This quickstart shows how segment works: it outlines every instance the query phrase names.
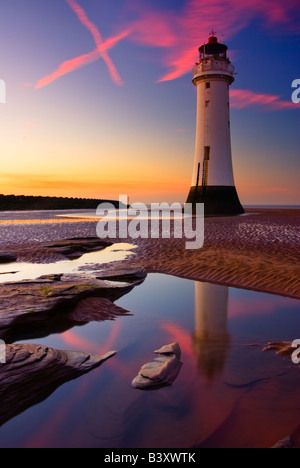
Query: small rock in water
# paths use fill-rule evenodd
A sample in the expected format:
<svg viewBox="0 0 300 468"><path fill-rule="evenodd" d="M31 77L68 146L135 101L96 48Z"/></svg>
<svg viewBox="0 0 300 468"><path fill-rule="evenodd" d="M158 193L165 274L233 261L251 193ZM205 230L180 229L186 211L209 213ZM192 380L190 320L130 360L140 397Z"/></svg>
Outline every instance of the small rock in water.
<svg viewBox="0 0 300 468"><path fill-rule="evenodd" d="M183 363L180 361L181 353L180 347L178 343L173 343L164 347L154 352L160 355L152 361L146 364L140 369L139 373L132 383L132 387L140 389L156 389L173 384L179 373Z"/></svg>

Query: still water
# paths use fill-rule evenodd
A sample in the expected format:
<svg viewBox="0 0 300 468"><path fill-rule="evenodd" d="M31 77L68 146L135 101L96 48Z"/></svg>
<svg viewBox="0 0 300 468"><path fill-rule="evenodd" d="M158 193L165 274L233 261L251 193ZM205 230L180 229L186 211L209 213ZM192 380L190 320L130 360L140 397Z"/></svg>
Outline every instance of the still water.
<svg viewBox="0 0 300 468"><path fill-rule="evenodd" d="M267 342L300 339L300 318L299 301L287 298L187 280L159 274L150 274L142 284L115 303L130 311L132 315L118 317L115 321L95 322L35 341L59 349L71 349L101 354L116 349L117 355L92 372L62 386L44 401L32 407L5 424L0 430L0 447L72 447L139 448L238 447L269 447L292 432L299 425L300 407L300 373L290 361L261 351ZM146 392L131 388L131 383L142 365L152 360L154 350L175 340L181 345L183 366L173 386Z"/></svg>
<svg viewBox="0 0 300 468"><path fill-rule="evenodd" d="M51 263L38 263L15 262L7 264L0 264L0 283L17 282L25 280L31 280L36 279L44 275L63 274L77 274L89 268L94 269L97 265L99 266L98 270L101 270L101 266L107 264L124 260L133 254L136 246L126 243L119 243L98 251L86 253L79 258L74 260L68 260L58 261Z"/></svg>

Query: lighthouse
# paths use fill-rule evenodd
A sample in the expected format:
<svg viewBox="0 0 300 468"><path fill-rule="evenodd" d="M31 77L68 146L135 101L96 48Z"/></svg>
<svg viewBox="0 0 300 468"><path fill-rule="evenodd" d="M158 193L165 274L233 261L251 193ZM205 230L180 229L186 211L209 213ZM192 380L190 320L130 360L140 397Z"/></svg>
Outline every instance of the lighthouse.
<svg viewBox="0 0 300 468"><path fill-rule="evenodd" d="M193 70L193 82L197 89L197 116L196 133L195 156L192 182L187 201L194 206L198 203L204 203L205 216L226 216L243 214L244 210L239 200L235 185L233 171L231 145L229 88L234 81L234 68L227 56L228 47L224 44L219 43L213 31L207 43L199 48L200 57Z"/></svg>

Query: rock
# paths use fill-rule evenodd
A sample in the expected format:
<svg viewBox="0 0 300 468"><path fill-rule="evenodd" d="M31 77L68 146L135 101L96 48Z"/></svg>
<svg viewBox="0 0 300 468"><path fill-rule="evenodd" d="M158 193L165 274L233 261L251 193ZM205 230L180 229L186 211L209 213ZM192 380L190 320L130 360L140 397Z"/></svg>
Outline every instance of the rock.
<svg viewBox="0 0 300 468"><path fill-rule="evenodd" d="M154 351L157 354L167 355L171 355L174 354L180 361L181 355L181 351L180 347L178 343L173 343L163 347L158 350Z"/></svg>
<svg viewBox="0 0 300 468"><path fill-rule="evenodd" d="M12 254L21 262L34 263L52 263L68 259L73 260L80 258L84 254L92 252L100 251L114 244L113 243L96 237L89 237L85 238L76 238L66 239L49 242L33 243L20 246L14 246Z"/></svg>
<svg viewBox="0 0 300 468"><path fill-rule="evenodd" d="M10 283L0 284L1 307L0 316L0 338L9 343L43 337L53 333L63 332L76 325L81 325L93 321L111 320L120 315L128 314L127 310L115 306L114 302L127 293L143 281L139 275L129 283L108 284L102 280L95 278L90 274L75 274L73 275L49 275L33 281L24 281L17 283Z"/></svg>
<svg viewBox="0 0 300 468"><path fill-rule="evenodd" d="M121 268L119 267L107 268L103 271L97 273L97 279L112 281L118 282L135 283L139 279L143 280L146 278L147 274L144 269L128 266Z"/></svg>
<svg viewBox="0 0 300 468"><path fill-rule="evenodd" d="M174 343L163 347L159 350L155 351L155 353L160 355L151 362L147 363L140 369L139 373L132 383L132 387L139 389L156 389L173 384L179 373L183 363L180 361L181 351L178 343Z"/></svg>
<svg viewBox="0 0 300 468"><path fill-rule="evenodd" d="M31 344L27 344L6 345L6 364L0 364L0 425L1 425L30 407L41 402L51 395L57 388L66 382L75 379L84 374L100 366L103 362L116 354L114 350L102 356L94 355L90 355L85 353L72 351L61 351L39 345Z"/></svg>
<svg viewBox="0 0 300 468"><path fill-rule="evenodd" d="M62 280L63 274L52 274L48 275L44 275L39 277L38 280L40 283L43 279L46 282L58 282Z"/></svg>
<svg viewBox="0 0 300 468"><path fill-rule="evenodd" d="M97 237L93 238L76 238L59 241L54 243L44 244L42 245L48 249L52 249L56 252L72 260L79 258L86 253L95 251L99 251L109 246L113 245L111 242L103 240Z"/></svg>
<svg viewBox="0 0 300 468"><path fill-rule="evenodd" d="M293 448L294 445L292 440L290 436L288 436L283 439L275 444L272 448L275 449L284 449Z"/></svg>
<svg viewBox="0 0 300 468"><path fill-rule="evenodd" d="M0 264L4 264L16 262L17 260L17 256L11 253L1 252L0 253Z"/></svg>

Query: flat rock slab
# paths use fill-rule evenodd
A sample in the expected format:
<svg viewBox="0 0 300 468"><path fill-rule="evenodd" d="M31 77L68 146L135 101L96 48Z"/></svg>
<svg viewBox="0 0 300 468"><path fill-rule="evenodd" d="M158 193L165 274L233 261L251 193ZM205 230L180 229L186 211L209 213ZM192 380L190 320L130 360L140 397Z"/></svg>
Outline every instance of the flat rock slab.
<svg viewBox="0 0 300 468"><path fill-rule="evenodd" d="M121 267L115 266L111 268L109 267L103 271L97 272L96 279L106 280L114 282L118 282L135 283L139 280L144 280L147 275L146 271L140 268L132 267L131 266Z"/></svg>
<svg viewBox="0 0 300 468"><path fill-rule="evenodd" d="M125 280L115 284L109 284L104 280L98 279L89 274L57 275L44 276L36 280L1 284L0 289L1 304L0 313L0 338L9 343L26 339L33 339L43 337L53 333L60 333L67 330L76 325L84 324L93 321L111 320L120 315L128 314L128 311L115 305L114 302L143 282L146 275L139 273L135 278L131 271L131 281L129 285Z"/></svg>
<svg viewBox="0 0 300 468"><path fill-rule="evenodd" d="M115 355L116 351L112 351L102 356L73 351L62 351L40 345L30 344L5 345L5 355L6 363L0 363L0 425L1 425L30 407L44 400L50 395L60 386L66 382L75 379L84 374L98 367L105 361ZM1 355L3 358L3 351Z"/></svg>
<svg viewBox="0 0 300 468"><path fill-rule="evenodd" d="M21 247L17 245L13 251L19 262L38 263L48 263L60 261L67 259L72 260L78 259L83 255L91 252L100 251L114 244L109 241L103 240L97 237L89 237L85 238L74 238L59 240L51 242L43 242L36 244L28 244Z"/></svg>
<svg viewBox="0 0 300 468"><path fill-rule="evenodd" d="M181 353L180 347L178 343L172 343L154 352L160 355L152 361L142 366L137 377L136 376L131 385L135 388L144 390L157 389L173 384L179 373L183 363L180 361Z"/></svg>
<svg viewBox="0 0 300 468"><path fill-rule="evenodd" d="M111 242L103 240L97 237L93 238L78 238L68 239L52 243L46 244L42 244L45 248L54 250L55 252L64 256L70 259L77 259L86 253L97 251L101 250L109 246L113 245Z"/></svg>

